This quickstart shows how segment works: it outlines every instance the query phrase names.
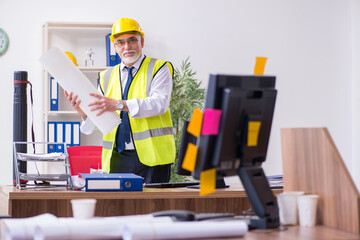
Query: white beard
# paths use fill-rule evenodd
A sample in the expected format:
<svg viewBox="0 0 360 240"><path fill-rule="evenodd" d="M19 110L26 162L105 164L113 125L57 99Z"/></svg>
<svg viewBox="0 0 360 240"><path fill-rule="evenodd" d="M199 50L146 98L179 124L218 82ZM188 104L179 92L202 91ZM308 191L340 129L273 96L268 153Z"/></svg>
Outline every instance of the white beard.
<svg viewBox="0 0 360 240"><path fill-rule="evenodd" d="M142 54L138 53L135 51L132 50L130 51L125 52L121 55L123 55L121 59L125 64L132 64L136 62L139 58L141 55ZM130 52L135 52L135 53L136 54L131 57L125 57L124 55L125 53L129 53Z"/></svg>

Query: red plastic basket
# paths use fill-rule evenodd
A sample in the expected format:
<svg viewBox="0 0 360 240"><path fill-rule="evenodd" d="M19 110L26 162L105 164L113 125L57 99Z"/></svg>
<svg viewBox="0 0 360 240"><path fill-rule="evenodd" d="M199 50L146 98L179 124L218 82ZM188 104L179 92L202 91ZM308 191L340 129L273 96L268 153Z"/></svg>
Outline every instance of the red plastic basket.
<svg viewBox="0 0 360 240"><path fill-rule="evenodd" d="M71 173L72 176L77 175L80 173L90 173L90 168L97 169L101 169L101 165L102 147L100 146L75 146L71 147L68 147L67 149L69 156L70 169Z"/></svg>

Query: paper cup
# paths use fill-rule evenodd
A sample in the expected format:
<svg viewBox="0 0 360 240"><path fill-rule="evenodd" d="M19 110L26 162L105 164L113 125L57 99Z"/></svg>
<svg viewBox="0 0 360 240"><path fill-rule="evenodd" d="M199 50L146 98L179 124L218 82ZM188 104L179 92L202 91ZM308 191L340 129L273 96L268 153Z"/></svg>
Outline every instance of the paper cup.
<svg viewBox="0 0 360 240"><path fill-rule="evenodd" d="M305 227L311 227L315 226L316 222L316 213L317 209L318 195L304 195L298 197L298 210L299 214L300 226Z"/></svg>
<svg viewBox="0 0 360 240"><path fill-rule="evenodd" d="M296 225L298 217L297 212L297 197L302 195L305 193L303 192L298 191L300 192L295 191L297 192L284 192L277 195L277 200L279 208L279 212L280 222L283 225Z"/></svg>
<svg viewBox="0 0 360 240"><path fill-rule="evenodd" d="M78 219L82 219L91 218L94 216L95 212L96 203L96 199L74 199L72 200L71 200L73 215L74 218Z"/></svg>

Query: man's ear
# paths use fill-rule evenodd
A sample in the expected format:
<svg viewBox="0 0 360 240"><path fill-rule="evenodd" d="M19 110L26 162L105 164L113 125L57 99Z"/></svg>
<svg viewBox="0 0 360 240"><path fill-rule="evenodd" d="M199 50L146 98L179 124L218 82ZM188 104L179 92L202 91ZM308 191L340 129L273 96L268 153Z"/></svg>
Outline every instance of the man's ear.
<svg viewBox="0 0 360 240"><path fill-rule="evenodd" d="M141 37L141 46L143 49L144 45L144 39L145 38Z"/></svg>

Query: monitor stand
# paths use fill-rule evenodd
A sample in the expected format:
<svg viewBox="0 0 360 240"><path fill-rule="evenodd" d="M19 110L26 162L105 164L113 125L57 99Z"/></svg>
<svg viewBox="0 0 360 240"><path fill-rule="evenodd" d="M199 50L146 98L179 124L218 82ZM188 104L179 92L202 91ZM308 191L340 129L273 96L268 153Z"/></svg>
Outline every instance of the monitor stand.
<svg viewBox="0 0 360 240"><path fill-rule="evenodd" d="M259 229L278 228L280 224L279 223L279 211L277 203L274 195L270 187L264 172L261 166L239 166L238 174L244 187L250 202L254 211L257 216L256 218L251 218L250 228L254 228Z"/></svg>
<svg viewBox="0 0 360 240"><path fill-rule="evenodd" d="M225 181L223 176L218 173L216 175L216 189L220 189L229 188L229 185L226 185Z"/></svg>

